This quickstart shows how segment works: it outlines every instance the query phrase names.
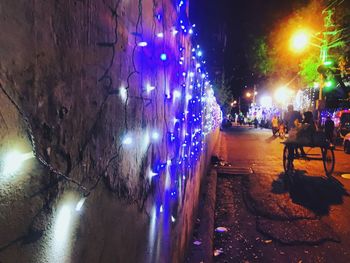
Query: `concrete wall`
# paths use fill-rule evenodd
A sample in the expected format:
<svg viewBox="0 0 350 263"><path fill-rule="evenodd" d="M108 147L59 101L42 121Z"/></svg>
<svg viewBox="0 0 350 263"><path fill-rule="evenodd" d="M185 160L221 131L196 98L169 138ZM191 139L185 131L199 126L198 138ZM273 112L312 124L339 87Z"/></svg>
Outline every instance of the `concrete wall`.
<svg viewBox="0 0 350 263"><path fill-rule="evenodd" d="M218 132L204 135L215 128L219 111L210 89L200 77L203 73L194 64L190 35L181 32L179 21L186 18L187 6L181 7L174 1L131 0L127 1L100 0L66 1L4 1L0 2L0 114L0 262L176 262L181 260L192 228L193 217L197 206L200 181ZM9 161L4 158L14 149L27 154L20 170L6 174L4 170ZM83 196L87 196L81 212L73 209ZM23 155L18 155L14 161L17 168ZM166 61L159 60L162 52L168 56ZM139 42L148 42L146 47L139 46ZM195 77L188 77L188 72L195 72ZM177 98L175 90L182 94ZM164 38L156 37L163 32Z"/></svg>

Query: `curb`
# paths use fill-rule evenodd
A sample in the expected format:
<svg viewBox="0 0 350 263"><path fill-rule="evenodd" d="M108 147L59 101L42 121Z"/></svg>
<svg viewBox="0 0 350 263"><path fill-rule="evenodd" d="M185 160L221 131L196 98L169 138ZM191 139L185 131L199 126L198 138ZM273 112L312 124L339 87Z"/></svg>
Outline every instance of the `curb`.
<svg viewBox="0 0 350 263"><path fill-rule="evenodd" d="M198 216L200 222L197 231L198 234L197 239L202 243L198 246L191 245L192 249L190 257L187 262L196 263L209 263L213 262L213 252L214 230L215 211L216 195L217 176L217 172L215 169L211 168L210 172L207 173L204 181L200 191L200 200L202 200L199 205Z"/></svg>

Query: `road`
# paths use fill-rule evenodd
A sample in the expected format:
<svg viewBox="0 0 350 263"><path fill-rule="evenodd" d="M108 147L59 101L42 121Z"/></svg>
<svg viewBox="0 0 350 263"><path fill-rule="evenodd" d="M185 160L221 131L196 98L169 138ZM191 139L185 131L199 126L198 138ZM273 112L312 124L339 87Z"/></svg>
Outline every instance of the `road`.
<svg viewBox="0 0 350 263"><path fill-rule="evenodd" d="M327 179L324 173L322 161L299 161L295 163L296 173L291 176L283 174L281 139L273 137L270 130L245 127L234 127L221 132L218 152L220 157L228 162L224 165L231 165L230 169L238 171L233 175L218 174L215 219L215 227L225 227L224 232L215 231L214 248L219 255L214 257L214 262L350 262L350 184L350 180L343 178L345 173L350 173L350 155L346 155L339 146L335 152L336 163L333 179ZM308 154L318 154L319 149L305 149ZM243 173L247 168L251 168L254 173Z"/></svg>

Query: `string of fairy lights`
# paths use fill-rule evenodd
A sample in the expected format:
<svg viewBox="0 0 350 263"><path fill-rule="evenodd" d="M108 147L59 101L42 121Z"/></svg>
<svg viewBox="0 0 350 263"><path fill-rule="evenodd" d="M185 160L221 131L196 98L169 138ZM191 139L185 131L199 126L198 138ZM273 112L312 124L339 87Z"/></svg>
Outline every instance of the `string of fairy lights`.
<svg viewBox="0 0 350 263"><path fill-rule="evenodd" d="M124 132L115 148L115 153L111 156L96 182L92 187L88 187L55 168L37 151L36 139L32 131L29 119L20 107L13 100L1 85L1 88L14 104L25 121L28 130L31 134L30 138L33 149L33 155L40 163L58 176L77 186L78 190L82 192L83 197L77 204L77 210L81 209L86 198L94 190L113 162L119 162L122 151L127 151L131 147L138 147L137 143L141 141L151 144L156 141L162 141L167 145L159 145L154 147L166 147L166 151L152 160L147 169L147 178L150 184L156 180L165 180L161 177L170 170L170 181L166 190L169 194L169 199L182 198L185 187L186 181L198 163L205 148L206 136L218 127L221 122L221 110L217 103L205 66L204 54L199 45L193 44L195 40L195 25L190 23L187 12L188 1L184 0L175 1L175 10L178 15L174 25L169 28L168 24L170 20L164 12L164 1L160 2L153 0L153 25L148 25L151 30L145 30L143 15L142 0L138 0L138 14L134 32L132 32L134 44L132 50L131 58L132 68L126 79L126 85L115 89L111 75L116 51L115 46L118 41L118 9L120 1L110 10L115 22L115 39L110 43L100 43L99 46L112 49L113 56L107 69L99 80L108 83L108 95L104 98L102 108L107 102L110 96L118 94L124 106ZM131 100L137 100L141 102L142 112L143 117L145 109L151 105L156 106L156 115L163 111L163 120L154 122L150 133L144 133L142 138L135 138L128 117L131 110L129 106ZM156 59L153 72L154 76L144 76L143 69L148 58L141 57L148 53L153 54L152 59ZM172 208L166 203L171 201L164 199L159 204L159 211L164 211ZM131 80L136 76L142 81L139 90L135 89ZM89 142L89 137L83 144L82 152ZM176 215L170 214L171 221L175 221ZM163 83L160 82L160 74L163 74ZM152 36L147 36L145 32L152 32ZM161 108L155 101L163 103ZM73 168L78 166L78 160ZM97 116L97 121L102 109ZM160 116L154 116L157 120ZM116 177L121 176L115 173ZM151 79L146 81L147 77Z"/></svg>

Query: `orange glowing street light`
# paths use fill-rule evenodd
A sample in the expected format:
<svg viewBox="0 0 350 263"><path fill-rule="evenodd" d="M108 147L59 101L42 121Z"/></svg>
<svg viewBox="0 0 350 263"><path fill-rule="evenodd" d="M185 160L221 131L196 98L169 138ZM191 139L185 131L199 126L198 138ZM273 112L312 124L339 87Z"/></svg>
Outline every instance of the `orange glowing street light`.
<svg viewBox="0 0 350 263"><path fill-rule="evenodd" d="M290 44L291 49L296 52L301 52L307 48L307 47L310 43L310 33L305 30L299 30L292 36Z"/></svg>

